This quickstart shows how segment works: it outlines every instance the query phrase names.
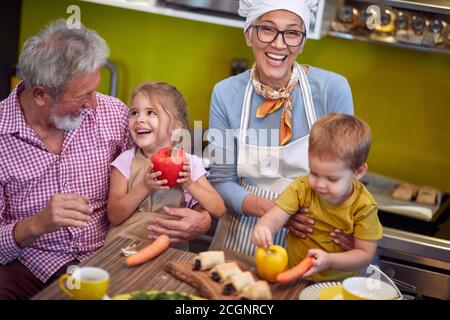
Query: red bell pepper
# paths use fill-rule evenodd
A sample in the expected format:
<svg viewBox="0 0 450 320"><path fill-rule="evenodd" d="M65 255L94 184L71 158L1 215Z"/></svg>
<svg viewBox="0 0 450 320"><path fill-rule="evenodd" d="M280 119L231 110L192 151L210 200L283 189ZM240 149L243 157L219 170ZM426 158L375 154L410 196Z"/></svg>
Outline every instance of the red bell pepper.
<svg viewBox="0 0 450 320"><path fill-rule="evenodd" d="M185 153L183 149L174 149L171 147L167 147L161 149L155 153L151 157L151 161L153 165L153 172L161 171L161 175L156 179L161 180L167 179L168 183L166 184L171 188L177 186L177 179L180 179L179 173L183 171L184 162L185 158Z"/></svg>

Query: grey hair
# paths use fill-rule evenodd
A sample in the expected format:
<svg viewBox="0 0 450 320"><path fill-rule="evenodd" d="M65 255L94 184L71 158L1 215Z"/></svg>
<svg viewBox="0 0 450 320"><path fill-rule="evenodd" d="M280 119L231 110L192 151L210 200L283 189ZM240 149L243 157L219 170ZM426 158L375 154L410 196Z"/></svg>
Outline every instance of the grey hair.
<svg viewBox="0 0 450 320"><path fill-rule="evenodd" d="M18 68L18 72L23 81L26 88L32 88L37 85L42 85L48 89L52 97L57 98L63 92L68 81L76 75L83 75L92 73L106 63L109 53L109 49L104 39L99 36L94 30L86 28L82 25L79 29L68 29L65 19L58 19L48 25L37 34L31 37L25 42L22 53L19 58Z"/></svg>

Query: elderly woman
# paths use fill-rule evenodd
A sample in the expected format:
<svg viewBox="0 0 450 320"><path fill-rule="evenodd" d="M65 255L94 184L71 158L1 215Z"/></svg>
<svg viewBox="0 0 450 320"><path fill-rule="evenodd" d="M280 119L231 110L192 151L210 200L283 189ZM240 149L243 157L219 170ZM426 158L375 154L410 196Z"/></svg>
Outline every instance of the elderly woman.
<svg viewBox="0 0 450 320"><path fill-rule="evenodd" d="M353 113L351 90L346 79L341 75L295 62L306 42L309 28L317 8L317 0L240 0L239 15L246 17L244 29L245 41L252 50L256 61L250 70L221 81L215 87L211 99L209 142L212 157L210 179L225 201L230 210L219 223L211 248L225 251L251 263L256 248L251 244L251 232L258 218L263 215L274 205L274 199L294 178L308 173L308 137L311 126L321 116L333 112ZM290 220L286 226L289 231L301 237L313 231L314 223L305 209ZM344 251L353 247L353 236L343 234L339 229L330 234L330 241L335 241ZM283 229L275 236L275 243L284 245L284 240L287 230Z"/></svg>

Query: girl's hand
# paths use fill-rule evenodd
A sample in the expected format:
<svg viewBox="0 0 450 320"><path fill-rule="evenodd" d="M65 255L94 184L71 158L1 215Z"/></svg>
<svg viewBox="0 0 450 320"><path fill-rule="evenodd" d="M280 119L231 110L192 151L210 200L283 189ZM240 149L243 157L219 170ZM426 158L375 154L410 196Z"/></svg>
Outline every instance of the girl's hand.
<svg viewBox="0 0 450 320"><path fill-rule="evenodd" d="M144 187L149 191L153 189L158 189L162 190L169 189L168 185L167 187L166 185L168 182L166 179L162 180L157 180L157 177L161 175L163 173L159 172L161 171L153 172L153 164L151 164L144 176L143 181Z"/></svg>
<svg viewBox="0 0 450 320"><path fill-rule="evenodd" d="M177 179L177 183L178 183L183 187L181 188L187 189L193 182L191 178L191 170L190 165L188 159L185 159L183 169L183 171L179 173L179 176L182 178Z"/></svg>
<svg viewBox="0 0 450 320"><path fill-rule="evenodd" d="M269 228L265 226L256 226L253 233L252 237L252 241L255 246L265 248L273 244L272 241L272 234Z"/></svg>
<svg viewBox="0 0 450 320"><path fill-rule="evenodd" d="M303 277L308 277L316 273L327 269L330 268L331 264L331 254L320 249L310 249L308 252L307 256L313 257L313 264L312 268L303 275Z"/></svg>

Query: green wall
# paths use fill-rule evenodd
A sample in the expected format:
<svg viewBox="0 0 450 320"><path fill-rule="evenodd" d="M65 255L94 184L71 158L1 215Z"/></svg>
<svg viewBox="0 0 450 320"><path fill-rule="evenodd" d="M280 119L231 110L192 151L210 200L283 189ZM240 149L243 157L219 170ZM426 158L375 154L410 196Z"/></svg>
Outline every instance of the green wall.
<svg viewBox="0 0 450 320"><path fill-rule="evenodd" d="M373 131L374 141L369 160L369 170L415 183L432 185L450 192L450 81L450 56L370 43L327 37L319 41L310 40L298 61L340 73L348 78L353 92L356 113L368 121ZM147 80L165 81L175 85L183 93L190 108L191 120L202 120L207 127L210 94L214 84L229 75L231 59L246 58L251 61L251 52L244 43L242 30L234 28L163 16L72 0L23 0L20 44L48 22L59 17L69 17L65 10L69 4L78 4L81 9L81 20L85 25L98 31L107 41L111 49L111 60L119 66L119 98L128 103L131 89L138 84ZM107 91L108 78L105 73L105 78L100 88L103 93Z"/></svg>

